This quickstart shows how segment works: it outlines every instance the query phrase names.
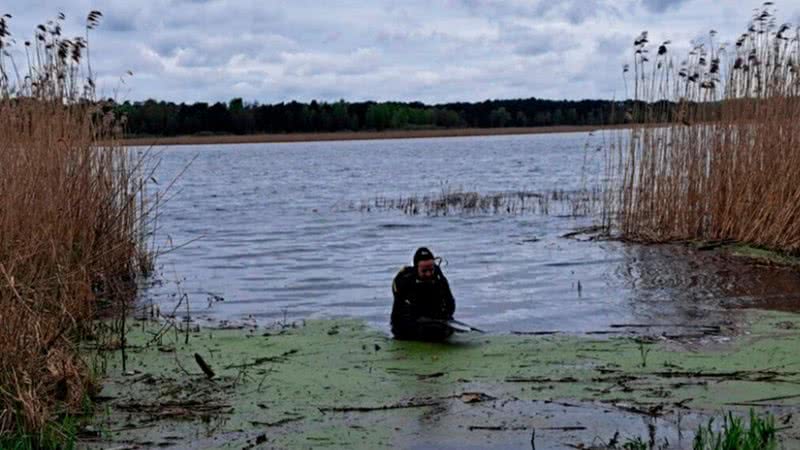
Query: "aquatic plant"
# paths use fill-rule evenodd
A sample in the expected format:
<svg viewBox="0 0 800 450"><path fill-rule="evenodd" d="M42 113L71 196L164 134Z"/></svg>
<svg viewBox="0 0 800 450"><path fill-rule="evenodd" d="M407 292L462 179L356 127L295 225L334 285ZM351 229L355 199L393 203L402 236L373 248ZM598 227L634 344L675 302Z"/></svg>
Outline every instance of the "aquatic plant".
<svg viewBox="0 0 800 450"><path fill-rule="evenodd" d="M124 118L115 117L108 103L95 99L95 82L87 57L89 32L97 26L102 14L94 10L87 17L84 36L65 38L63 32L64 14L37 27L34 39L18 44L9 31L10 14L0 17L0 237L0 367L0 441L7 442L13 432L34 447L69 440L69 430L62 426L71 414L80 413L92 388L91 372L76 350L76 341L103 304L117 310L134 297L137 277L151 269L152 260L145 241L152 204L146 199L144 157L131 155L117 141L124 127Z"/></svg>
<svg viewBox="0 0 800 450"><path fill-rule="evenodd" d="M624 450L648 450L648 445L642 438L637 436L633 438L629 438L623 443L621 448Z"/></svg>
<svg viewBox="0 0 800 450"><path fill-rule="evenodd" d="M732 45L718 42L717 33L712 30L706 42L696 42L686 58L677 64L669 50L669 40L652 46L645 31L634 42L634 63L623 68L624 77L632 76L633 101L625 102L626 114L634 124L630 130L618 136L609 154L606 168L608 183L604 207L605 225L627 239L649 242L660 242L691 239L708 241L731 240L794 254L800 253L800 166L800 126L796 120L800 113L800 29L777 22L771 1L755 12L747 30Z"/></svg>
<svg viewBox="0 0 800 450"><path fill-rule="evenodd" d="M26 432L21 428L13 434L5 434L5 437L0 436L0 448L12 450L76 450L79 422L74 417L67 415L58 420L45 425L44 428L35 432Z"/></svg>
<svg viewBox="0 0 800 450"><path fill-rule="evenodd" d="M693 450L770 450L778 448L777 433L774 416L768 413L763 417L757 415L751 408L749 416L749 425L745 425L742 418L734 415L730 412L724 416L722 425L718 430L714 430L714 418L710 419L707 425L698 427L693 444Z"/></svg>
<svg viewBox="0 0 800 450"><path fill-rule="evenodd" d="M382 196L356 204L349 205L348 209L356 209L362 212L368 212L386 210L398 210L407 215L445 216L454 214L517 215L527 214L556 215L575 217L592 215L600 211L602 206L602 191L598 188L571 191L557 190L540 192L526 191L516 191L492 193L483 193L448 187L438 193L420 196L414 195L406 197L388 198Z"/></svg>

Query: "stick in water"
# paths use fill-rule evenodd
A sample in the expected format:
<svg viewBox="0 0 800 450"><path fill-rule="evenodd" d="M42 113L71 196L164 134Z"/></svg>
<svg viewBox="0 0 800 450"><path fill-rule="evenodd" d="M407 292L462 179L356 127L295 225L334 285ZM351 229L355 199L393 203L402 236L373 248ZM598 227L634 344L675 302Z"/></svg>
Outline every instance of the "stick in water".
<svg viewBox="0 0 800 450"><path fill-rule="evenodd" d="M202 370L209 379L211 379L216 375L211 368L198 353L195 353L194 356L197 363Z"/></svg>

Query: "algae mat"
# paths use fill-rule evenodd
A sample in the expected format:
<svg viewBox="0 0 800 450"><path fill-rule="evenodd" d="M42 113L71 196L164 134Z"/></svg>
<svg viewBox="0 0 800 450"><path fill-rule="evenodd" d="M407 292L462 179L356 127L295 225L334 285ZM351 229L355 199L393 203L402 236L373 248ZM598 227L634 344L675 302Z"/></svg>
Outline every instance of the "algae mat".
<svg viewBox="0 0 800 450"><path fill-rule="evenodd" d="M129 329L126 370L122 370L121 351L103 353L107 374L93 428L97 435L80 443L88 448L390 448L604 448L637 436L664 448L687 448L698 424L729 410L744 414L751 408L776 414L784 448L800 448L800 353L800 315L749 312L752 319L746 335L715 338L713 346L661 338L621 338L595 339L585 336L461 335L445 345L396 341L356 321L311 321L295 327L236 330L196 329L188 334L143 321ZM210 379L201 368L195 353L215 375Z"/></svg>

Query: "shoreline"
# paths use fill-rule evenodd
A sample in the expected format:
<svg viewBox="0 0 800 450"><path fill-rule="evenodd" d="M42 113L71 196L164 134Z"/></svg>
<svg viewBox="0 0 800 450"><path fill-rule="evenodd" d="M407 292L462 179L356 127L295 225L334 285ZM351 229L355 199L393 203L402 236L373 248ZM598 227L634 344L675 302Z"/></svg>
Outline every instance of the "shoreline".
<svg viewBox="0 0 800 450"><path fill-rule="evenodd" d="M667 335L653 328L645 339L627 335L604 340L589 336L463 335L444 343L396 341L352 319L318 320L267 328L171 330L160 322L138 321L127 326L127 366L120 348L84 348L105 361L102 404L78 444L82 448L107 448L119 445L172 446L178 442L197 447L253 448L263 445L273 448L306 448L322 444L344 448L377 448L406 447L421 441L431 447L463 448L478 439L484 448L521 448L535 439L540 448L562 447L565 441L581 449L598 438L614 440L621 431L629 443L644 435L665 442L692 441L694 431L724 410L744 417L751 408L760 415L770 413L783 425L778 439L788 448L799 442L796 391L791 388L798 380L795 353L800 315L750 310L742 323L750 333L730 335L734 328L691 329ZM416 426L421 422L435 424L434 431ZM657 426L647 427L644 420L659 418ZM786 363L776 368L774 358Z"/></svg>
<svg viewBox="0 0 800 450"><path fill-rule="evenodd" d="M411 130L365 131L355 132L350 131L338 132L289 133L279 134L220 135L153 137L139 137L120 139L119 144L126 146L161 146L184 145L234 144L257 143L283 143L364 140L406 139L453 137L491 136L567 133L574 132L590 132L600 130L629 128L631 125L604 125L596 126L583 125L579 126L512 127L504 128L466 128Z"/></svg>

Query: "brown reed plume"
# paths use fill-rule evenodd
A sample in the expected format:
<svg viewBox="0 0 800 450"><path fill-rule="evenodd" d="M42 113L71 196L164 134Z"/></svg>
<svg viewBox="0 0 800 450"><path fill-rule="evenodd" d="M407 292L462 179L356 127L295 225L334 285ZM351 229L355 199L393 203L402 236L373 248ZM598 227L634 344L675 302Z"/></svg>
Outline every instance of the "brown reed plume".
<svg viewBox="0 0 800 450"><path fill-rule="evenodd" d="M697 43L680 64L675 64L668 50L669 41L651 48L646 31L635 40L633 71L625 67L626 76L633 75L634 102L629 102L631 119L638 122L630 131L618 138L607 162L608 188L604 207L606 224L625 238L649 242L684 240L731 240L794 254L800 253L800 154L800 71L800 32L789 24L778 25L771 2L767 2L753 17L748 29L731 45L717 43L717 32L711 30L707 43Z"/></svg>
<svg viewBox="0 0 800 450"><path fill-rule="evenodd" d="M143 190L141 160L134 159L117 142L122 122L114 116L109 106L94 99L95 85L85 58L89 30L95 27L102 14L93 11L87 18L86 36L67 39L62 34L63 15L37 27L34 40L16 44L8 29L8 14L0 19L0 289L0 443L12 433L32 435L31 443L44 433L60 432L54 425L59 418L79 410L91 388L91 376L76 347L77 337L97 315L99 301L118 305L133 299L136 280L151 262L143 239L148 208Z"/></svg>

